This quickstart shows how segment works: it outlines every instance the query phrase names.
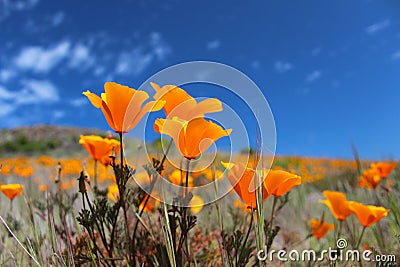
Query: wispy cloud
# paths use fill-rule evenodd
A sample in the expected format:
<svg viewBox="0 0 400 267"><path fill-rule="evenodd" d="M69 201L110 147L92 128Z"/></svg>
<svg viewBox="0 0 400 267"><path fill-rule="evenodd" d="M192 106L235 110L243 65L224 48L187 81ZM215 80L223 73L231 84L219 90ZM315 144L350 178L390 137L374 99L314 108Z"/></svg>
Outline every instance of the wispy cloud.
<svg viewBox="0 0 400 267"><path fill-rule="evenodd" d="M88 103L87 99L84 97L79 97L81 98L76 98L69 101L71 102L69 102L72 106L77 107L83 106L83 105Z"/></svg>
<svg viewBox="0 0 400 267"><path fill-rule="evenodd" d="M0 85L0 100L11 100L16 98L17 94L15 92L9 91L4 87Z"/></svg>
<svg viewBox="0 0 400 267"><path fill-rule="evenodd" d="M121 75L128 75L130 74L137 75L141 73L155 60L162 61L171 51L169 45L163 40L162 36L158 33L153 33L150 35L150 39L149 43L132 49L129 51L125 51L120 53L115 69L115 73Z"/></svg>
<svg viewBox="0 0 400 267"><path fill-rule="evenodd" d="M22 81L23 87L21 91L18 95L20 96L15 99L17 104L24 104L53 103L59 101L59 96L58 91L54 84L48 80L37 80L31 79Z"/></svg>
<svg viewBox="0 0 400 267"><path fill-rule="evenodd" d="M65 18L65 14L62 12L58 12L52 16L50 21L51 21L52 26L55 27L56 27L62 24Z"/></svg>
<svg viewBox="0 0 400 267"><path fill-rule="evenodd" d="M320 46L316 47L311 50L311 54L312 56L316 56L320 54L322 50L322 48L323 47Z"/></svg>
<svg viewBox="0 0 400 267"><path fill-rule="evenodd" d="M11 69L1 69L0 72L0 82L4 83L8 81L14 77L16 76L16 74L15 70Z"/></svg>
<svg viewBox="0 0 400 267"><path fill-rule="evenodd" d="M151 53L145 53L143 48L136 48L131 51L121 53L115 70L116 74L120 74L125 75L132 73L132 74L137 75L141 73L152 61L154 57L155 56Z"/></svg>
<svg viewBox="0 0 400 267"><path fill-rule="evenodd" d="M23 48L19 54L15 59L14 62L17 67L22 70L29 70L40 73L47 73L60 63L64 59L68 56L70 49L71 45L69 41L63 41L52 47L46 48L39 46L32 46Z"/></svg>
<svg viewBox="0 0 400 267"><path fill-rule="evenodd" d="M394 60L400 60L400 50L395 51L393 54L392 52L391 59Z"/></svg>
<svg viewBox="0 0 400 267"><path fill-rule="evenodd" d="M160 33L156 32L154 32L150 34L150 53L154 55L158 60L162 60L168 55L171 53L171 49L170 47L162 37Z"/></svg>
<svg viewBox="0 0 400 267"><path fill-rule="evenodd" d="M72 50L70 54L69 65L72 68L86 69L94 64L95 61L93 56L90 55L90 50L88 46L81 44L77 44Z"/></svg>
<svg viewBox="0 0 400 267"><path fill-rule="evenodd" d="M309 73L306 77L306 81L309 82L313 82L321 77L322 73L320 70L314 70L313 72Z"/></svg>
<svg viewBox="0 0 400 267"><path fill-rule="evenodd" d="M56 87L51 81L47 80L40 80L30 79L28 80L24 80L20 83L23 85L19 89L15 90L8 89L4 86L0 84L0 117L8 116L11 115L21 107L27 105L33 105L37 104L44 105L58 102L60 98L58 91ZM21 122L23 122L21 117Z"/></svg>
<svg viewBox="0 0 400 267"><path fill-rule="evenodd" d="M292 69L293 68L293 64L289 62L279 61L278 61L274 63L274 67L277 72L281 74L286 72Z"/></svg>
<svg viewBox="0 0 400 267"><path fill-rule="evenodd" d="M365 29L367 34L374 34L383 30L387 28L391 25L391 21L389 19L385 19L385 20L375 23L371 25L370 25Z"/></svg>
<svg viewBox="0 0 400 267"><path fill-rule="evenodd" d="M65 117L65 111L59 110L54 110L56 111L52 112L53 119L57 120L62 118Z"/></svg>
<svg viewBox="0 0 400 267"><path fill-rule="evenodd" d="M206 46L207 49L210 50L214 50L219 48L221 44L220 40L214 40L209 42L208 42Z"/></svg>
<svg viewBox="0 0 400 267"><path fill-rule="evenodd" d="M16 107L13 105L6 102L4 102L0 100L1 109L0 110L0 117L4 117L9 115L13 113L15 111Z"/></svg>
<svg viewBox="0 0 400 267"><path fill-rule="evenodd" d="M21 11L29 9L34 7L38 4L39 0L0 0L0 22L9 16L12 12L17 11Z"/></svg>

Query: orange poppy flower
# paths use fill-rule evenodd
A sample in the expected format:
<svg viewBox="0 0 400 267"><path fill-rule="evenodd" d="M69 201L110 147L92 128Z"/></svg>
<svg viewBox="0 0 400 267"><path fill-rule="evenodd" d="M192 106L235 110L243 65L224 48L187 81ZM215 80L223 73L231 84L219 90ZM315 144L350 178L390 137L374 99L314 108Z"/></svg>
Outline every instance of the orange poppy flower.
<svg viewBox="0 0 400 267"><path fill-rule="evenodd" d="M181 184L185 185L186 183L186 173L187 172L176 169L169 175L169 178L170 182L176 185L181 185ZM189 187L193 187L193 177L190 175L189 174L188 185Z"/></svg>
<svg viewBox="0 0 400 267"><path fill-rule="evenodd" d="M145 204L145 201L142 201L142 202L139 206L140 211L141 210L143 209L144 212L152 212L156 210L156 206L159 204L159 200L151 196L150 197L148 201L147 202L145 207L144 204ZM153 194L155 193L154 191ZM142 207L144 206L144 208Z"/></svg>
<svg viewBox="0 0 400 267"><path fill-rule="evenodd" d="M248 208L246 204L241 201L237 199L235 199L234 202L234 207L235 207L242 211L242 213L250 213L251 215L251 212L249 208Z"/></svg>
<svg viewBox="0 0 400 267"><path fill-rule="evenodd" d="M372 163L371 166L372 169L376 169L378 172L381 178L386 178L390 173L396 166L396 164L394 163L383 162L379 162L377 163Z"/></svg>
<svg viewBox="0 0 400 267"><path fill-rule="evenodd" d="M320 239L326 235L328 231L329 231L335 228L334 224L329 224L324 221L312 219L308 222L310 222L313 236L317 239Z"/></svg>
<svg viewBox="0 0 400 267"><path fill-rule="evenodd" d="M114 139L104 138L97 136L93 135L85 136L81 135L79 142L87 151L92 157L96 161L98 161L105 166L108 166L111 162L110 156L114 147L115 153L118 154L120 149L120 141Z"/></svg>
<svg viewBox="0 0 400 267"><path fill-rule="evenodd" d="M273 194L276 198L286 193L292 189L294 187L301 184L301 177L297 175L285 171L279 170L269 170L267 175L265 179L264 180L263 184L269 195Z"/></svg>
<svg viewBox="0 0 400 267"><path fill-rule="evenodd" d="M257 208L256 197L256 181L255 177L256 173L254 169L248 168L244 165L240 163L236 164L221 162L224 167L229 170L228 173L228 177L231 184L236 192L242 200L247 206L247 208L255 209ZM265 187L263 187L264 202L268 197L268 193Z"/></svg>
<svg viewBox="0 0 400 267"><path fill-rule="evenodd" d="M387 216L390 210L387 209L383 207L372 206L368 206L357 202L351 201L349 204L350 210L354 213L361 224L362 226L367 227L368 227L377 222L381 219Z"/></svg>
<svg viewBox="0 0 400 267"><path fill-rule="evenodd" d="M145 213L146 212L151 212L155 210L155 207L153 203L151 203L150 199L148 202L147 200L146 207L145 205L144 210L143 208L144 204L144 202L141 203L139 207L139 210L142 210L142 208Z"/></svg>
<svg viewBox="0 0 400 267"><path fill-rule="evenodd" d="M160 110L166 102L164 101L150 101L143 105L143 103L150 97L147 93L143 91L136 90L132 88L118 84L114 82L106 82L104 86L106 92L101 94L101 98L95 94L91 93L89 90L83 93L95 107L101 109L110 127L118 133L123 133L128 131L135 127L144 115L148 112Z"/></svg>
<svg viewBox="0 0 400 267"><path fill-rule="evenodd" d="M11 200L12 200L17 196L21 194L23 190L23 186L20 184L4 184L0 186L0 189L5 196Z"/></svg>
<svg viewBox="0 0 400 267"><path fill-rule="evenodd" d="M119 198L119 191L118 186L117 184L113 184L108 187L108 193L107 195L109 199L115 202L117 202Z"/></svg>
<svg viewBox="0 0 400 267"><path fill-rule="evenodd" d="M194 215L198 213L202 210L204 206L204 202L202 198L200 196L194 195L189 203L189 204L191 211Z"/></svg>
<svg viewBox="0 0 400 267"><path fill-rule="evenodd" d="M225 130L220 126L210 121L208 121L203 118L196 118L189 121L185 121L175 117L172 119L158 119L155 121L154 128L156 132L168 135L173 139L177 148L184 157L188 159L194 159L209 148L213 142L224 136L227 136L231 133L232 129Z"/></svg>
<svg viewBox="0 0 400 267"><path fill-rule="evenodd" d="M222 104L218 99L214 98L209 98L202 101L198 103L195 99L182 89L174 85L166 85L160 88L160 86L154 83L150 83L156 92L154 99L158 101L164 101L166 102L163 108L166 114L167 118L177 117L183 120L189 121L195 118L199 117L203 117L205 113L218 112L222 110Z"/></svg>
<svg viewBox="0 0 400 267"><path fill-rule="evenodd" d="M381 177L378 170L374 168L370 168L365 170L360 178L358 185L359 186L361 187L373 189L377 187L379 184L381 180Z"/></svg>
<svg viewBox="0 0 400 267"><path fill-rule="evenodd" d="M44 192L48 190L48 185L46 184L40 184L39 189L41 192Z"/></svg>
<svg viewBox="0 0 400 267"><path fill-rule="evenodd" d="M371 189L375 189L379 184L382 179L385 179L396 166L396 164L392 163L383 162L379 162L377 163L371 163L371 167L370 168L365 170L360 178L360 180L358 184L360 187L370 188Z"/></svg>
<svg viewBox="0 0 400 267"><path fill-rule="evenodd" d="M340 192L332 191L325 190L324 192L323 190L323 195L325 196L326 200L319 200L319 202L323 203L330 208L330 209L332 213L335 218L342 221L352 214L352 209L351 211L349 207L349 203L346 199L346 198L345 194Z"/></svg>
<svg viewBox="0 0 400 267"><path fill-rule="evenodd" d="M208 168L204 173L204 175L207 179L211 181L218 180L222 179L223 177L223 172L219 170L218 169L214 171L214 169L212 168Z"/></svg>

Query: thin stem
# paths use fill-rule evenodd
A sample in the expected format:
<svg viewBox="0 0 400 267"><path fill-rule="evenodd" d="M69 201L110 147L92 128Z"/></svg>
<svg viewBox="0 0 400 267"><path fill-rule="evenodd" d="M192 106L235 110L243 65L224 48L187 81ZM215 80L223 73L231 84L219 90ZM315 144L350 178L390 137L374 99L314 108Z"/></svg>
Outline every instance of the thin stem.
<svg viewBox="0 0 400 267"><path fill-rule="evenodd" d="M189 202L187 198L188 193L188 189L189 181L188 183L189 177L189 172L190 164L190 160L187 161L186 171L185 190L185 205L189 205ZM188 259L190 259L190 254L188 240L189 234L189 230L185 229L185 243L187 255ZM184 207L185 211L185 219L184 217L186 228L188 228L187 221L187 214L188 206ZM190 267L190 260L189 262L188 261Z"/></svg>
<svg viewBox="0 0 400 267"><path fill-rule="evenodd" d="M121 132L119 133L120 141L120 156L121 166L120 164L121 168L121 175L123 172L123 133Z"/></svg>
<svg viewBox="0 0 400 267"><path fill-rule="evenodd" d="M341 219L339 222L339 226L336 240L338 240L340 237L341 232L342 228L343 222Z"/></svg>
<svg viewBox="0 0 400 267"><path fill-rule="evenodd" d="M249 237L253 222L254 218L253 209L251 209L251 219L249 227L247 231L247 233L241 248L240 250L239 259L239 261L241 257L244 249L247 243L247 241Z"/></svg>
<svg viewBox="0 0 400 267"><path fill-rule="evenodd" d="M184 187L185 192L184 197L186 199L188 193L188 189L189 181L188 183L189 177L189 169L190 161L191 160L187 159L186 172L185 189Z"/></svg>
<svg viewBox="0 0 400 267"><path fill-rule="evenodd" d="M141 217L146 206L150 198L150 195L155 185L156 180L157 176L152 178L154 179L152 180L149 188L149 192L145 197L144 205L142 207L139 213L139 217ZM166 151L161 161L158 169L157 170L157 171L160 175L162 167L166 159L168 153L171 147L173 139L171 138ZM138 204L140 205L142 202L142 201ZM138 225L138 222L135 224ZM136 231L135 229L134 234ZM134 227L137 228L137 226Z"/></svg>
<svg viewBox="0 0 400 267"><path fill-rule="evenodd" d="M365 231L366 227L364 226L360 235L359 239L355 248L355 249L359 249L358 248L360 244Z"/></svg>
<svg viewBox="0 0 400 267"><path fill-rule="evenodd" d="M139 202L139 218L136 220L133 233L132 236L132 243L133 255L137 254L136 253L136 249L135 244L136 235L139 223L139 219L142 215L147 204L150 199L150 195L154 187L158 177L158 175L154 175L152 181L151 181L148 194ZM164 163L167 157L167 155L172 145L173 139L171 138L168 145L166 150L160 163L157 167L156 171L160 174L162 170L163 166ZM143 203L143 205L141 209L140 206L142 203Z"/></svg>
<svg viewBox="0 0 400 267"><path fill-rule="evenodd" d="M126 205L125 198L126 183L124 175L124 168L123 147L123 133L119 131L120 143L120 177L120 181L117 181L120 193L120 201L123 211L125 225L125 229L128 240L128 243L129 251L132 252L132 244L130 235L128 222L127 209ZM128 260L132 266L135 265L134 253L129 254L131 255L128 254Z"/></svg>
<svg viewBox="0 0 400 267"><path fill-rule="evenodd" d="M24 252L28 254L29 256L34 262L37 266L41 266L38 261L34 258L34 256L30 253L29 252L19 240L9 227L1 215L0 214L0 219L8 231L16 241L20 247L24 250Z"/></svg>
<svg viewBox="0 0 400 267"><path fill-rule="evenodd" d="M270 232L272 232L273 225L274 215L275 208L277 200L277 197L274 196L274 198L272 208L270 221L269 225L270 223L269 227L270 225L269 229L270 227Z"/></svg>
<svg viewBox="0 0 400 267"><path fill-rule="evenodd" d="M94 162L94 188L97 189L97 168L98 162L96 159Z"/></svg>

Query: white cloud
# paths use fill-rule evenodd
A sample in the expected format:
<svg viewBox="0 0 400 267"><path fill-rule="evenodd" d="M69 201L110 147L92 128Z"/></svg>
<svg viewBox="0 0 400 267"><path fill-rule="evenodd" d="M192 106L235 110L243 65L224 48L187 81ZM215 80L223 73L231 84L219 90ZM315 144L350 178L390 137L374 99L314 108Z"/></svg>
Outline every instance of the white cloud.
<svg viewBox="0 0 400 267"><path fill-rule="evenodd" d="M293 64L289 62L278 61L274 63L274 67L277 72L282 74L283 73L284 73L292 69L293 68Z"/></svg>
<svg viewBox="0 0 400 267"><path fill-rule="evenodd" d="M86 98L82 97L80 98L76 98L70 101L69 103L73 106L78 107L82 106L87 103L88 103Z"/></svg>
<svg viewBox="0 0 400 267"><path fill-rule="evenodd" d="M207 43L207 46L206 46L208 50L214 50L219 48L221 44L220 40L214 40L212 41Z"/></svg>
<svg viewBox="0 0 400 267"><path fill-rule="evenodd" d="M4 83L8 81L12 78L16 76L16 72L12 69L4 69L0 70L0 82L3 82Z"/></svg>
<svg viewBox="0 0 400 267"><path fill-rule="evenodd" d="M150 38L151 54L153 54L159 60L163 60L169 53L170 55L171 50L169 46L163 39L160 33L154 32L150 34Z"/></svg>
<svg viewBox="0 0 400 267"><path fill-rule="evenodd" d="M18 93L18 97L15 100L17 104L30 104L45 103L49 103L58 102L59 98L58 92L54 84L47 80L36 80L30 79L32 80L27 80L23 81L23 87L20 93Z"/></svg>
<svg viewBox="0 0 400 267"><path fill-rule="evenodd" d="M22 81L23 87L19 90L10 90L1 85L0 86L0 117L9 116L22 105L33 104L45 104L57 102L59 98L58 92L56 88L50 81L46 80L26 80Z"/></svg>
<svg viewBox="0 0 400 267"><path fill-rule="evenodd" d="M14 98L18 95L15 92L9 91L4 87L0 85L0 100L11 100L16 99ZM1 105L0 111L3 107Z"/></svg>
<svg viewBox="0 0 400 267"><path fill-rule="evenodd" d="M322 48L323 47L320 46L316 47L311 50L311 54L312 56L316 56L320 54L322 50Z"/></svg>
<svg viewBox="0 0 400 267"><path fill-rule="evenodd" d="M94 59L90 55L90 51L88 47L82 44L77 44L72 50L70 54L70 58L69 65L71 68L75 68L79 67L81 69L85 69L92 66L94 63Z"/></svg>
<svg viewBox="0 0 400 267"><path fill-rule="evenodd" d="M366 33L370 34L374 34L387 28L391 25L391 21L389 19L385 19L385 20L378 22L368 26L366 29Z"/></svg>
<svg viewBox="0 0 400 267"><path fill-rule="evenodd" d="M52 16L51 19L51 23L53 27L56 27L60 25L64 21L65 15L63 12L58 12Z"/></svg>
<svg viewBox="0 0 400 267"><path fill-rule="evenodd" d="M38 4L39 0L0 0L0 21L6 18L14 11L21 11L33 8L34 7Z"/></svg>
<svg viewBox="0 0 400 267"><path fill-rule="evenodd" d="M65 115L65 111L59 110L55 110L57 111L53 111L53 118L57 120L58 119L60 119L64 117Z"/></svg>
<svg viewBox="0 0 400 267"><path fill-rule="evenodd" d="M391 56L391 59L394 60L399 60L400 58L400 50L395 51Z"/></svg>
<svg viewBox="0 0 400 267"><path fill-rule="evenodd" d="M9 115L13 113L14 112L16 108L15 105L10 104L5 102L0 101L1 108L0 109L0 117L4 117Z"/></svg>
<svg viewBox="0 0 400 267"><path fill-rule="evenodd" d="M306 77L306 81L308 82L312 82L320 78L322 74L323 73L319 70L314 70L314 71L307 75Z"/></svg>
<svg viewBox="0 0 400 267"><path fill-rule="evenodd" d="M15 58L14 62L17 67L23 70L31 70L35 72L42 73L46 73L48 72L58 65L61 61L67 57L70 51L70 46L71 46L69 41L63 41L56 45L47 49L43 47L39 46L32 46L22 49L18 56Z"/></svg>
<svg viewBox="0 0 400 267"><path fill-rule="evenodd" d="M125 52L120 55L116 68L115 72L118 74L128 74L132 73L136 75L140 74L153 60L154 58L154 54L150 53L144 53L142 48L136 48L129 52Z"/></svg>
<svg viewBox="0 0 400 267"><path fill-rule="evenodd" d="M170 48L162 38L159 33L151 33L150 36L150 41L147 46L143 46L137 47L129 51L125 51L120 53L116 66L115 71L116 74L125 75L134 74L132 75L137 75L141 73L155 60L161 61L171 52Z"/></svg>
<svg viewBox="0 0 400 267"><path fill-rule="evenodd" d="M105 67L101 66L97 66L94 70L94 75L96 76L100 76L105 73L106 70Z"/></svg>

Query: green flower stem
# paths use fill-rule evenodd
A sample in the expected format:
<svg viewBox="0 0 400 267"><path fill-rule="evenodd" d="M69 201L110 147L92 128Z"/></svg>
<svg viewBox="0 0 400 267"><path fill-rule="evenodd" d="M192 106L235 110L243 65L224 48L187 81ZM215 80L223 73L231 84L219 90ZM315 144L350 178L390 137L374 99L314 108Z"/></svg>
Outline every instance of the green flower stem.
<svg viewBox="0 0 400 267"><path fill-rule="evenodd" d="M98 161L96 160L94 160L94 187L96 190L98 185L97 182L97 169Z"/></svg>
<svg viewBox="0 0 400 267"><path fill-rule="evenodd" d="M275 208L277 200L277 197L274 196L273 204L272 206L271 217L269 225L270 231L271 233L272 231L273 226L274 214Z"/></svg>
<svg viewBox="0 0 400 267"><path fill-rule="evenodd" d="M366 227L364 226L360 235L359 239L355 248L355 249L359 249L358 248L360 244L365 231Z"/></svg>

